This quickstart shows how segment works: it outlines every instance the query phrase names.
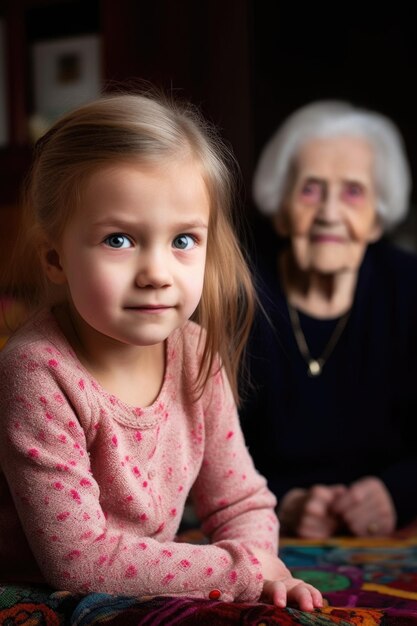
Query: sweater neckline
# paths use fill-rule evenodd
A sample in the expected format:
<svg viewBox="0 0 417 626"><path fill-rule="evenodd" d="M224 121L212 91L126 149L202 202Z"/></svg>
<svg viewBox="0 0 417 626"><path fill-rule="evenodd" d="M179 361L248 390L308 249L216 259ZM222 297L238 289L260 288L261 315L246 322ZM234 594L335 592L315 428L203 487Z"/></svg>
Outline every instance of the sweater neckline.
<svg viewBox="0 0 417 626"><path fill-rule="evenodd" d="M74 361L76 367L90 382L93 388L104 398L114 414L118 407L121 413L117 412L117 420L132 426L137 426L140 421L141 426L152 426L161 420L167 408L169 396L167 388L169 381L173 378L172 365L172 359L170 355L174 352L173 347L178 330L174 330L165 341L165 369L162 383L158 394L153 403L145 407L135 406L124 401L108 391L90 372L80 361L71 345L62 331L51 309L47 308L38 313L34 321L40 333L44 336L61 352L70 356Z"/></svg>

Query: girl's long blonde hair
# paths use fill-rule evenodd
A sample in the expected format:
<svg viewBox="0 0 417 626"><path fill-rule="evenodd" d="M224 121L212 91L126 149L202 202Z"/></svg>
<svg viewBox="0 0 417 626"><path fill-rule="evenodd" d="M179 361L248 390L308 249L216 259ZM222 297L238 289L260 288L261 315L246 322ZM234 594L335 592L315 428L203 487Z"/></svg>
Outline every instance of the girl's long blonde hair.
<svg viewBox="0 0 417 626"><path fill-rule="evenodd" d="M255 297L251 277L239 244L239 235L233 213L235 198L236 162L216 131L193 106L154 91L142 93L116 93L104 96L63 116L36 144L32 167L25 187L22 231L12 268L11 282L17 295L23 295L32 309L50 301L50 287L41 266L39 249L45 237L52 241L58 241L74 208L80 201L85 182L93 172L110 163L134 161L146 165L157 165L166 160L192 157L200 165L210 198L210 213L205 278L201 301L192 318L206 330L203 354L195 389L199 396L207 382L218 354L231 384L236 400L238 369L253 317Z"/></svg>

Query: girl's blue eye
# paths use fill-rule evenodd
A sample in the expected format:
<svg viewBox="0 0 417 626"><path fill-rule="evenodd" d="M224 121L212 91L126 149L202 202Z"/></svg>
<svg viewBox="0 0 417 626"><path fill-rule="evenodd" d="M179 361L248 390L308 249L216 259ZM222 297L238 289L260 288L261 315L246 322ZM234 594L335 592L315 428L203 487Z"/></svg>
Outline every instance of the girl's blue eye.
<svg viewBox="0 0 417 626"><path fill-rule="evenodd" d="M195 240L192 236L184 234L182 234L178 236L173 240L173 246L178 249L181 250L187 250L195 246Z"/></svg>
<svg viewBox="0 0 417 626"><path fill-rule="evenodd" d="M111 235L104 240L104 243L110 247L118 249L131 247L131 242L127 236L117 233Z"/></svg>

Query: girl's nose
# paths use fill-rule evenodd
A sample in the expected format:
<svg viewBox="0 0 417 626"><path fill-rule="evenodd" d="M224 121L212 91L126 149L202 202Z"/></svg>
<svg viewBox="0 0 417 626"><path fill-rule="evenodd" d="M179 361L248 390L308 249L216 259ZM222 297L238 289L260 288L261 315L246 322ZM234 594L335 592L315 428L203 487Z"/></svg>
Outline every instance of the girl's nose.
<svg viewBox="0 0 417 626"><path fill-rule="evenodd" d="M172 284L172 277L169 259L166 254L161 251L149 251L147 252L142 252L136 274L136 285L142 288L148 287L157 288L161 288Z"/></svg>

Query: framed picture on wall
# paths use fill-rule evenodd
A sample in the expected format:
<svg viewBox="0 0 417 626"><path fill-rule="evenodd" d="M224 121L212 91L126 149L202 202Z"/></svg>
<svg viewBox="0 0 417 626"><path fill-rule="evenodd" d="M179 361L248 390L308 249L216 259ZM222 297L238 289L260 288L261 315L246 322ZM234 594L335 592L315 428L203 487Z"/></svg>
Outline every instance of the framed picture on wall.
<svg viewBox="0 0 417 626"><path fill-rule="evenodd" d="M32 124L37 123L48 127L58 116L73 108L99 96L101 91L102 79L100 40L99 35L83 35L79 36L35 42L33 46L33 93L34 113Z"/></svg>
<svg viewBox="0 0 417 626"><path fill-rule="evenodd" d="M0 19L0 148L6 146L8 142L8 119L6 79L6 57L5 34L5 27L4 20Z"/></svg>

